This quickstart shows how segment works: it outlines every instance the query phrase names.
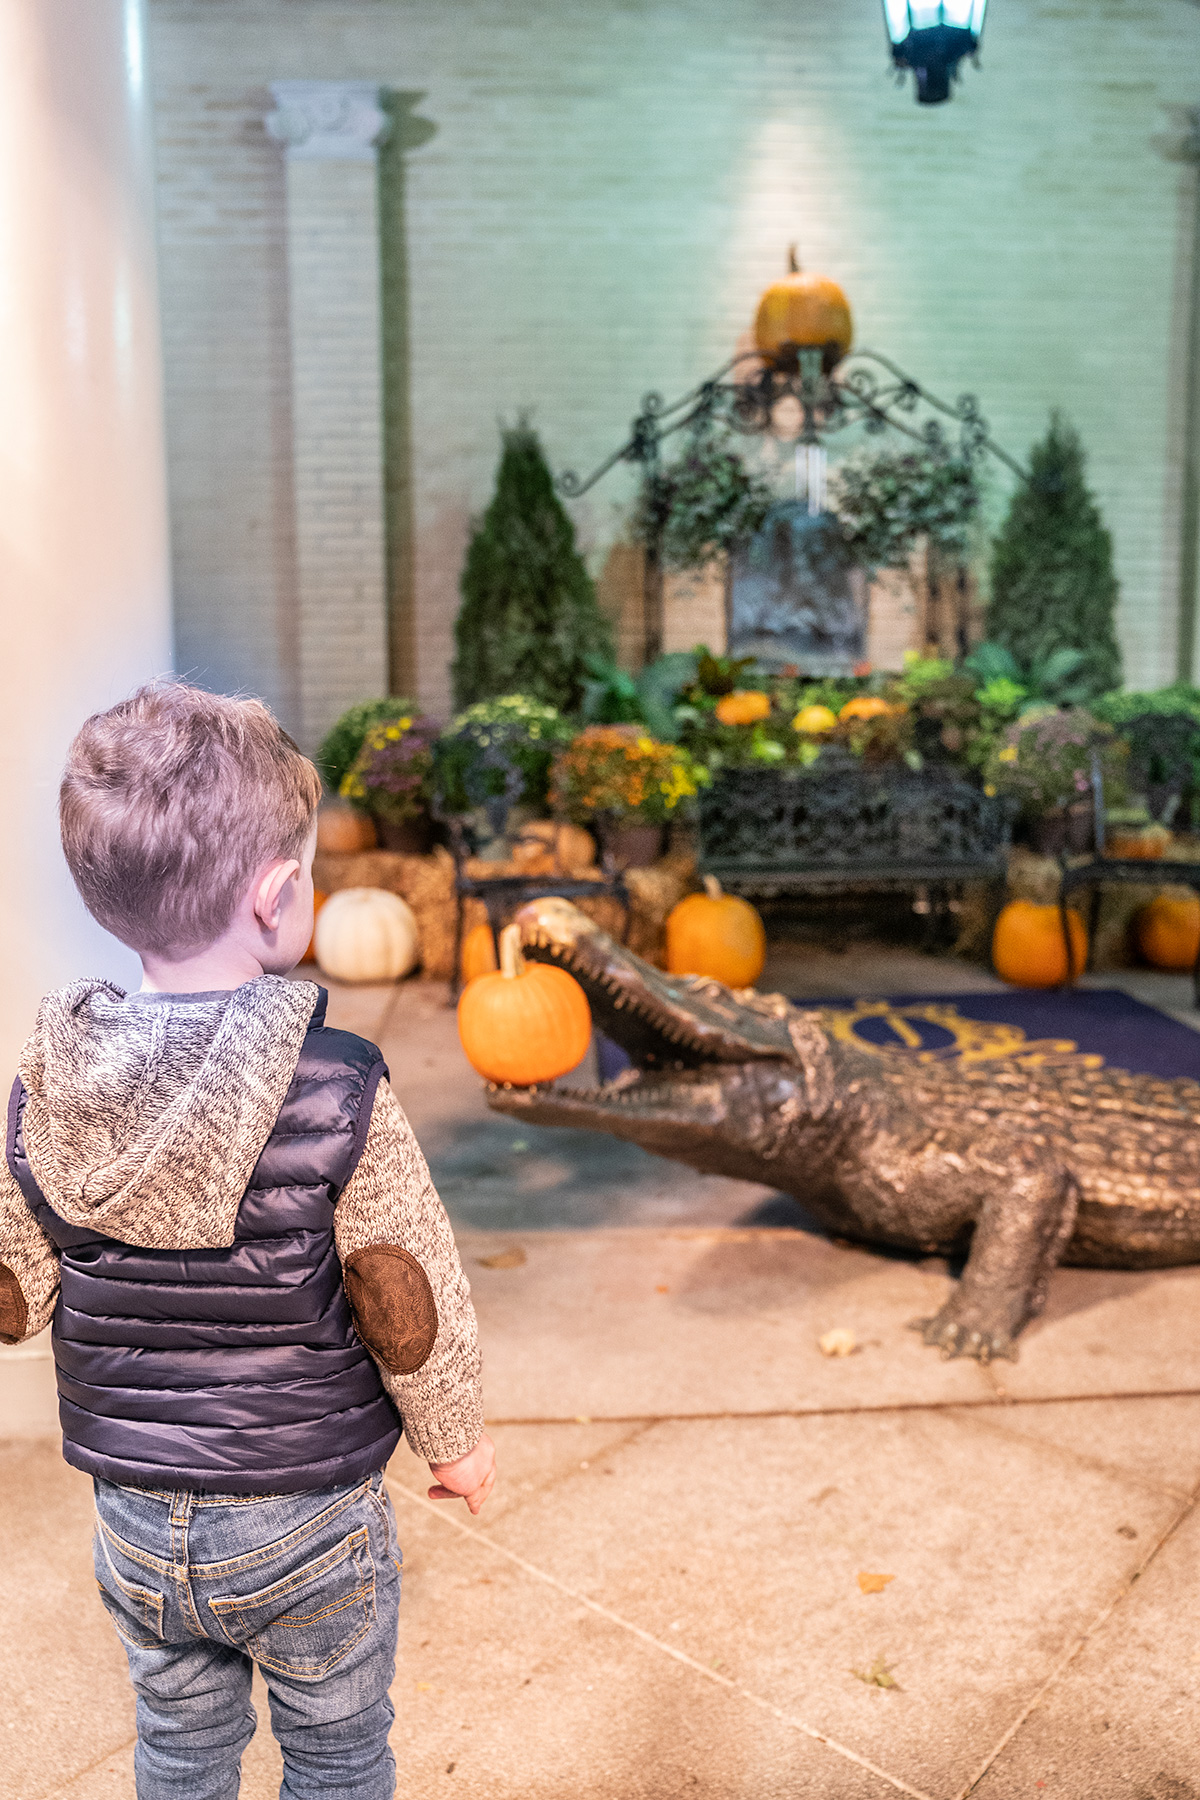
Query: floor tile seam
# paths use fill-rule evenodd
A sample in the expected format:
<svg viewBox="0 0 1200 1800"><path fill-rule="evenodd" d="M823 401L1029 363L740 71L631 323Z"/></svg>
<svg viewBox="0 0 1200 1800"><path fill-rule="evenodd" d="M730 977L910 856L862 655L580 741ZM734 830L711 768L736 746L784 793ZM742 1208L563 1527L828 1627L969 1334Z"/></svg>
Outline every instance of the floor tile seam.
<svg viewBox="0 0 1200 1800"><path fill-rule="evenodd" d="M463 1536L502 1556L528 1575L590 1611L713 1684L881 1779L896 1791L910 1796L910 1800L934 1800L933 1796L916 1787L798 1717L664 1641L579 1590L573 1588L481 1531L465 1524L435 1504L385 1476L389 1488L435 1516Z"/></svg>
<svg viewBox="0 0 1200 1800"><path fill-rule="evenodd" d="M577 1465L565 1469L516 1501L506 1502L504 1512L496 1515L496 1521L515 1519L531 1504L544 1499L579 1472ZM655 1421L637 1423L635 1428L618 1437L593 1455L597 1458L625 1450L653 1429ZM408 1487L394 1475L387 1478L404 1487L409 1494L419 1498L416 1490ZM495 1425L495 1421L488 1421L489 1429ZM579 1425L582 1421L574 1420L572 1424ZM604 1422L588 1420L588 1424Z"/></svg>
<svg viewBox="0 0 1200 1800"><path fill-rule="evenodd" d="M103 1752L89 1764L72 1776L66 1784L37 1796L35 1800L59 1800L81 1781L110 1758L132 1748L136 1748L137 1738L136 1734Z"/></svg>
<svg viewBox="0 0 1200 1800"><path fill-rule="evenodd" d="M790 1226L666 1226L647 1224L643 1225L612 1225L576 1228L560 1226L541 1228L529 1224L510 1228L470 1225L457 1227L456 1237L466 1240L475 1237L491 1239L500 1236L519 1237L539 1243L587 1248L607 1240L633 1244L654 1237L673 1242L699 1242L711 1239L735 1243L785 1239L803 1248L806 1239L820 1244L828 1241ZM847 1244L844 1249L865 1258L873 1255L871 1250ZM475 1176L443 1177L443 1186L453 1179L472 1180Z"/></svg>
<svg viewBox="0 0 1200 1800"><path fill-rule="evenodd" d="M1010 1428L988 1416L979 1416L979 1408L966 1407L962 1409L967 1415L961 1423L980 1432L1017 1442L1030 1448L1045 1451L1061 1462L1078 1470L1085 1470L1107 1477L1115 1477L1141 1491L1179 1503L1186 1503L1191 1497L1191 1490L1147 1477L1135 1471L1084 1453L1051 1438L1043 1438ZM946 1409L951 1416L956 1409Z"/></svg>
<svg viewBox="0 0 1200 1800"><path fill-rule="evenodd" d="M1200 1398L1200 1388L1190 1387L1023 1396L986 1396L945 1400L884 1402L853 1405L649 1413L618 1415L538 1415L488 1416L488 1427L510 1427L623 1424L712 1423L733 1420L795 1419L914 1413L946 1413L956 1411L985 1411L1118 1401L1134 1402L1176 1398Z"/></svg>
<svg viewBox="0 0 1200 1800"><path fill-rule="evenodd" d="M1138 1565L1120 1585L1103 1608L1068 1648L1042 1684L1016 1717L975 1773L955 1795L953 1800L967 1800L1040 1705L1046 1696L1129 1596L1135 1586L1200 1502L1200 1487L1196 1488Z"/></svg>

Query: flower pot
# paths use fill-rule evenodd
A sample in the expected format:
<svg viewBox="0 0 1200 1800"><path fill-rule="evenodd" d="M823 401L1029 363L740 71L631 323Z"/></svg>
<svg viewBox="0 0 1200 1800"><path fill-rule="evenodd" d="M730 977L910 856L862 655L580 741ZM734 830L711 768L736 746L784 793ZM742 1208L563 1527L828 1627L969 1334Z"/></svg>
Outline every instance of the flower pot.
<svg viewBox="0 0 1200 1800"><path fill-rule="evenodd" d="M1064 808L1060 807L1051 809L1033 821L1031 832L1033 847L1039 855L1054 857L1070 854L1080 855L1089 853L1094 847L1094 823L1091 802L1084 802Z"/></svg>
<svg viewBox="0 0 1200 1800"><path fill-rule="evenodd" d="M423 855L428 853L432 846L433 832L433 820L427 812L422 812L402 821L391 821L376 815L375 822L380 844L386 850L413 855Z"/></svg>
<svg viewBox="0 0 1200 1800"><path fill-rule="evenodd" d="M662 852L664 829L662 825L634 822L615 826L603 835L604 850L618 870L649 867L658 860Z"/></svg>

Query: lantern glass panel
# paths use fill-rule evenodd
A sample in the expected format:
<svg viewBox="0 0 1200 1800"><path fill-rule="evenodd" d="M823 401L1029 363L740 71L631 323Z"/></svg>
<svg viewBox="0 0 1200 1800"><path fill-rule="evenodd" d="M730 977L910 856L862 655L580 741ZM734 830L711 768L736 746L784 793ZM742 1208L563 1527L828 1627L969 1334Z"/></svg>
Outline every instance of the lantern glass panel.
<svg viewBox="0 0 1200 1800"><path fill-rule="evenodd" d="M988 0L883 0L889 35L894 44L903 42L911 30L922 30L944 25L970 30L977 38L981 35Z"/></svg>
<svg viewBox="0 0 1200 1800"><path fill-rule="evenodd" d="M893 43L901 43L907 36L911 28L909 0L883 0L889 36Z"/></svg>

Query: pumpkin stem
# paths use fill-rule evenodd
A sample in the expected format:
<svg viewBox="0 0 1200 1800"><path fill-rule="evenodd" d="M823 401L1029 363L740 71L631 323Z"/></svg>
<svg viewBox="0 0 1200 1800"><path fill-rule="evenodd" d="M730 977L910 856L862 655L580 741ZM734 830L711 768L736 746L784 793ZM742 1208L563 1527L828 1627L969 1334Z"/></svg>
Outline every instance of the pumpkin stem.
<svg viewBox="0 0 1200 1800"><path fill-rule="evenodd" d="M711 900L720 900L723 896L723 891L720 883L716 877L711 875L704 875L702 879L707 897Z"/></svg>
<svg viewBox="0 0 1200 1800"><path fill-rule="evenodd" d="M788 246L788 264L789 272L793 274L801 272L801 267L798 258L798 246L795 242Z"/></svg>
<svg viewBox="0 0 1200 1800"><path fill-rule="evenodd" d="M521 929L518 924L512 923L504 928L499 934L500 972L506 979L516 979L525 973L525 965L521 949Z"/></svg>

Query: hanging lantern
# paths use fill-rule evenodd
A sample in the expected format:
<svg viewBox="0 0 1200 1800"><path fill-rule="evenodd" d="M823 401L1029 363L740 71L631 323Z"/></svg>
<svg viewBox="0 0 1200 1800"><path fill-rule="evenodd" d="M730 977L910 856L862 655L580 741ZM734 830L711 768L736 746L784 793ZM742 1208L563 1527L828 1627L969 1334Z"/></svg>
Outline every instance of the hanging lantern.
<svg viewBox="0 0 1200 1800"><path fill-rule="evenodd" d="M799 350L812 349L822 351L822 365L827 373L846 355L852 343L852 324L849 305L843 290L832 279L800 270L794 244L789 248L789 274L769 286L761 297L755 321L755 342L759 353L781 369L795 369Z"/></svg>
<svg viewBox="0 0 1200 1800"><path fill-rule="evenodd" d="M988 0L888 0L884 0L884 12L895 64L901 69L912 69L916 79L916 97L920 104L935 104L948 100L962 58L978 52Z"/></svg>

